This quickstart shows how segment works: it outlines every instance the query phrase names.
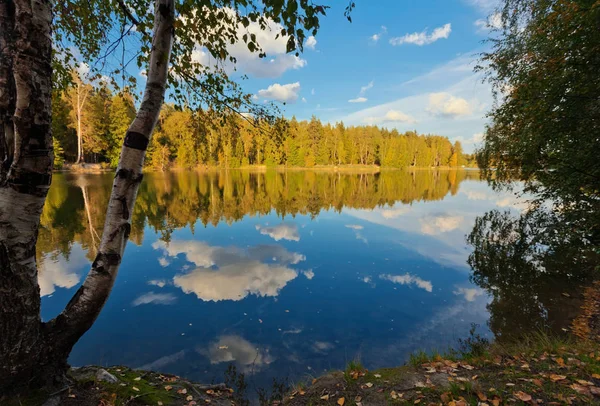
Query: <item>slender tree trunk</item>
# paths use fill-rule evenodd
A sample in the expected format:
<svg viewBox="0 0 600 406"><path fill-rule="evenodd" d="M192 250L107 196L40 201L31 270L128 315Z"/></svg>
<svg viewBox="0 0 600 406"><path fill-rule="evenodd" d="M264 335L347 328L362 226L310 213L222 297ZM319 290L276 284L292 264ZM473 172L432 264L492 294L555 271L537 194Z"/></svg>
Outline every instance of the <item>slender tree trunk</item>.
<svg viewBox="0 0 600 406"><path fill-rule="evenodd" d="M167 81L169 63L173 40L174 0L156 0L154 35L147 80L143 100L135 118L125 136L108 208L102 237L96 258L84 282L61 314L47 324L50 338L60 342L63 348L62 353L67 355L78 340L93 324L107 300L115 280L131 228L131 218L137 193L143 176L142 171L146 151L163 104Z"/></svg>
<svg viewBox="0 0 600 406"><path fill-rule="evenodd" d="M5 181L0 184L0 393L15 391L20 387L37 387L55 385L62 380L68 367L67 358L74 344L91 326L100 312L112 288L131 227L131 217L137 192L142 178L141 172L147 146L163 103L173 38L174 0L157 0L155 25L147 84L143 100L134 121L126 134L108 208L104 231L95 261L84 283L60 315L47 323L42 323L40 316L40 298L35 257L35 248L41 213L50 182L53 159L51 129L51 0L14 0L15 12L10 21L15 27L13 61L16 96L16 106L14 114L15 153ZM0 24L4 23L4 9L0 8ZM0 60L4 59L4 49L0 49Z"/></svg>

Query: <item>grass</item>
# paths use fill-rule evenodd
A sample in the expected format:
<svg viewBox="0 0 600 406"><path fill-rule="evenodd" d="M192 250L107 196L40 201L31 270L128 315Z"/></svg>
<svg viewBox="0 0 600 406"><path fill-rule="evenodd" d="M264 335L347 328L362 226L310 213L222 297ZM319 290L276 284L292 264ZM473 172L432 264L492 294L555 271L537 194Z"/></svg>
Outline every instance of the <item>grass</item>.
<svg viewBox="0 0 600 406"><path fill-rule="evenodd" d="M517 342L508 344L490 343L473 334L460 351L449 351L445 354L420 352L413 353L405 366L368 371L357 361L350 362L337 380L330 374L319 379L303 391L306 395L284 400L284 404L291 405L334 405L343 397L346 405L367 405L418 404L423 405L436 404L460 406L484 404L493 405L535 405L539 398L541 404L570 405L600 404L600 348L597 343L571 338L556 337L541 332L527 336ZM326 401L320 398L325 394L330 395ZM363 371L357 375L354 371Z"/></svg>

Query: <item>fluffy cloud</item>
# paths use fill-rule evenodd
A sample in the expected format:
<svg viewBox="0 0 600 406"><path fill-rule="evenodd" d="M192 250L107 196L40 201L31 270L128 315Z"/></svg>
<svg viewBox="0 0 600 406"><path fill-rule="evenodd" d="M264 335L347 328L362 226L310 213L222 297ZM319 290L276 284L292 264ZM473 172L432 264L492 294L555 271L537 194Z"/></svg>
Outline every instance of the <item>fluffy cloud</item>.
<svg viewBox="0 0 600 406"><path fill-rule="evenodd" d="M419 33L405 34L404 36L391 38L389 42L394 46L398 46L404 44L412 44L420 46L430 44L440 39L447 39L451 32L451 24L449 23L441 27L435 28L431 34L427 34L427 29Z"/></svg>
<svg viewBox="0 0 600 406"><path fill-rule="evenodd" d="M482 33L488 31L501 29L503 24L502 17L501 13L497 12L489 15L487 19L479 19L474 22L474 24L477 28L478 32Z"/></svg>
<svg viewBox="0 0 600 406"><path fill-rule="evenodd" d="M306 66L306 60L286 52L286 47L289 37L278 35L284 27L280 24L268 19L268 29L261 29L259 22L250 22L249 26L245 27L241 24L236 27L237 37L241 39L243 35L255 34L257 43L266 54L266 58L259 58L258 52L250 52L245 42L240 40L228 45L227 50L236 60L235 64L228 61L215 61L204 48L198 48L194 54L194 60L199 62L206 66L218 66L225 69L227 73L231 74L236 70L256 77L269 78L279 77L285 72L291 69L299 69ZM233 9L226 7L215 12L236 13Z"/></svg>
<svg viewBox="0 0 600 406"><path fill-rule="evenodd" d="M156 286L162 288L167 285L167 282L164 280L151 280L147 282L149 284L147 285Z"/></svg>
<svg viewBox="0 0 600 406"><path fill-rule="evenodd" d="M310 49L314 50L316 46L317 42L316 38L315 37L311 35L306 40L304 44L304 46Z"/></svg>
<svg viewBox="0 0 600 406"><path fill-rule="evenodd" d="M45 255L38 264L38 282L40 289L40 294L42 297L50 295L54 293L56 287L69 289L77 285L80 281L83 269L89 266L89 262L85 256L85 252L77 244L77 248L74 247L68 261L64 256L60 255L53 259L50 255Z"/></svg>
<svg viewBox="0 0 600 406"><path fill-rule="evenodd" d="M354 99L349 99L348 102L353 103L363 103L367 101L368 99L364 97L358 97Z"/></svg>
<svg viewBox="0 0 600 406"><path fill-rule="evenodd" d="M480 132L482 133L477 133L473 134L473 136L466 138L462 136L454 137L453 140L461 142L461 144L466 145L475 145L483 141L484 137L484 133Z"/></svg>
<svg viewBox="0 0 600 406"><path fill-rule="evenodd" d="M366 92L374 86L374 82L372 81L366 85L361 87L359 93L358 97L353 99L348 100L348 102L353 103L363 103L367 101L368 99L364 96Z"/></svg>
<svg viewBox="0 0 600 406"><path fill-rule="evenodd" d="M432 284L430 281L426 281L416 276L407 273L403 275L395 275L385 274L379 275L380 279L389 281L397 284L406 285L414 285L429 292L432 292Z"/></svg>
<svg viewBox="0 0 600 406"><path fill-rule="evenodd" d="M250 295L274 297L278 295L280 290L289 282L298 276L298 272L288 267L287 264L296 264L305 260L305 256L290 252L281 246L265 245L260 245L243 250L236 247L225 247L211 246L199 241L176 241L171 242L168 246L163 242L154 243L153 247L162 251L167 255L173 258L183 253L189 262L196 264L198 268L186 274L178 275L173 278L173 284L188 294L194 293L199 299L207 301L215 301L228 300L238 301Z"/></svg>
<svg viewBox="0 0 600 406"><path fill-rule="evenodd" d="M417 122L413 117L398 110L389 110L384 116L374 117L365 117L364 122L371 125L375 124L386 123L394 122L401 123L415 124Z"/></svg>
<svg viewBox="0 0 600 406"><path fill-rule="evenodd" d="M171 304L176 301L176 297L172 294L165 294L159 293L149 292L142 295L137 298L132 302L132 306L137 306L147 304L156 304L167 305Z"/></svg>
<svg viewBox="0 0 600 406"><path fill-rule="evenodd" d="M240 336L234 335L223 335L206 349L198 349L197 351L205 356L210 360L211 364L216 364L226 362L235 362L242 373L249 373L256 372L265 366L273 362L274 358L269 354L268 350L261 350L255 345Z"/></svg>
<svg viewBox="0 0 600 406"><path fill-rule="evenodd" d="M386 26L381 26L381 30L377 33L372 35L370 38L370 39L373 43L377 43L387 32L387 30Z"/></svg>
<svg viewBox="0 0 600 406"><path fill-rule="evenodd" d="M457 97L445 92L441 92L439 93L431 93L429 96L429 103L427 111L434 115L438 115L455 118L453 117L472 115L473 110L470 104L464 98Z"/></svg>
<svg viewBox="0 0 600 406"><path fill-rule="evenodd" d="M311 280L313 279L315 275L313 269L305 271L302 272L305 277L309 280Z"/></svg>
<svg viewBox="0 0 600 406"><path fill-rule="evenodd" d="M410 212L412 208L405 206L401 206L391 209L385 209L381 211L381 214L384 218L389 219L393 219L401 216Z"/></svg>
<svg viewBox="0 0 600 406"><path fill-rule="evenodd" d="M437 215L427 216L421 219L420 218L421 226L421 232L428 235L436 235L454 230L460 226L464 219L464 217L460 216L453 216L443 214L445 215Z"/></svg>
<svg viewBox="0 0 600 406"><path fill-rule="evenodd" d="M262 235L267 235L277 241L283 240L296 241L300 241L300 238L297 225L290 223L283 223L277 226L267 227L257 225L255 229L259 230Z"/></svg>
<svg viewBox="0 0 600 406"><path fill-rule="evenodd" d="M462 287L457 289L457 290L453 292L456 296L457 295L463 296L466 301L471 302L475 301L476 298L482 295L483 295L483 290L476 288L466 288Z"/></svg>
<svg viewBox="0 0 600 406"><path fill-rule="evenodd" d="M298 82L282 85L278 83L271 85L266 89L262 89L258 91L257 95L262 98L274 100L279 101L285 103L292 103L298 100L300 89L301 91L300 83Z"/></svg>

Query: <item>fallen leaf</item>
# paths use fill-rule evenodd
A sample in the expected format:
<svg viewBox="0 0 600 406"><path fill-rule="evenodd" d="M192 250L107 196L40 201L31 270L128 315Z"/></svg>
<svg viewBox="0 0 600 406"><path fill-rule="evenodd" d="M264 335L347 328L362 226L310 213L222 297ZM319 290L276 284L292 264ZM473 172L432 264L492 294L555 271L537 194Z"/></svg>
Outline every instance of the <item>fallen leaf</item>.
<svg viewBox="0 0 600 406"><path fill-rule="evenodd" d="M562 367L562 366L566 366L565 365L564 359L559 357L555 360L558 365Z"/></svg>
<svg viewBox="0 0 600 406"><path fill-rule="evenodd" d="M532 384L533 382L536 386L541 387L543 386L543 382L539 379L532 379Z"/></svg>
<svg viewBox="0 0 600 406"><path fill-rule="evenodd" d="M157 405L159 406L163 406L163 402L159 401L157 401Z"/></svg>
<svg viewBox="0 0 600 406"><path fill-rule="evenodd" d="M455 405L458 406L467 406L467 402L464 400L462 399L457 401L456 400Z"/></svg>
<svg viewBox="0 0 600 406"><path fill-rule="evenodd" d="M600 388L596 387L590 387L589 389L591 394L595 396L600 397Z"/></svg>
<svg viewBox="0 0 600 406"><path fill-rule="evenodd" d="M390 395L394 400L398 398L398 395L396 391L392 391L391 390Z"/></svg>
<svg viewBox="0 0 600 406"><path fill-rule="evenodd" d="M482 392L478 392L477 395L480 401L487 401L487 396L483 393Z"/></svg>
<svg viewBox="0 0 600 406"><path fill-rule="evenodd" d="M337 400L337 404L340 406L343 406L345 403L345 399L346 398L342 397Z"/></svg>
<svg viewBox="0 0 600 406"><path fill-rule="evenodd" d="M418 399L414 401L414 404L419 404L421 401L421 399Z"/></svg>
<svg viewBox="0 0 600 406"><path fill-rule="evenodd" d="M193 400L193 396L192 395L188 395L186 398L187 401L191 401Z"/></svg>
<svg viewBox="0 0 600 406"><path fill-rule="evenodd" d="M519 391L513 394L520 400L524 402L528 402L532 400L532 399L531 395L521 391Z"/></svg>
<svg viewBox="0 0 600 406"><path fill-rule="evenodd" d="M362 398L361 396L356 396L355 398L355 402L361 402Z"/></svg>
<svg viewBox="0 0 600 406"><path fill-rule="evenodd" d="M506 386L511 387L515 386L515 384L513 383L506 383Z"/></svg>
<svg viewBox="0 0 600 406"><path fill-rule="evenodd" d="M500 405L501 399L497 398L495 398L491 400L493 406L498 406Z"/></svg>
<svg viewBox="0 0 600 406"><path fill-rule="evenodd" d="M379 374L374 374L374 377L377 378L381 378L381 375Z"/></svg>
<svg viewBox="0 0 600 406"><path fill-rule="evenodd" d="M168 385L163 388L167 391L170 391L172 388L172 386Z"/></svg>
<svg viewBox="0 0 600 406"><path fill-rule="evenodd" d="M591 381L581 380L577 380L577 381L580 385L587 386L594 386L594 383L590 382Z"/></svg>
<svg viewBox="0 0 600 406"><path fill-rule="evenodd" d="M304 396L306 393L304 390L300 389L299 391L299 395Z"/></svg>
<svg viewBox="0 0 600 406"><path fill-rule="evenodd" d="M188 391L184 388L179 390L178 389L177 393L182 394L186 394L187 392Z"/></svg>
<svg viewBox="0 0 600 406"><path fill-rule="evenodd" d="M440 399L441 399L443 403L449 403L450 399L450 394L449 392L445 392L440 395Z"/></svg>
<svg viewBox="0 0 600 406"><path fill-rule="evenodd" d="M591 392L590 391L587 387L577 384L572 384L570 387L578 393L583 395L587 395Z"/></svg>
<svg viewBox="0 0 600 406"><path fill-rule="evenodd" d="M329 400L329 394L327 394L320 397L321 400L325 400L325 401Z"/></svg>
<svg viewBox="0 0 600 406"><path fill-rule="evenodd" d="M371 388L373 385L374 384L370 382L366 382L368 383L365 383L365 385L367 388Z"/></svg>
<svg viewBox="0 0 600 406"><path fill-rule="evenodd" d="M138 377L134 378L134 381L140 381L141 379L141 377Z"/></svg>
<svg viewBox="0 0 600 406"><path fill-rule="evenodd" d="M139 389L138 388L134 386L133 388L132 386L132 390L137 391L135 392L139 392Z"/></svg>
<svg viewBox="0 0 600 406"><path fill-rule="evenodd" d="M566 379L566 376L554 374L550 374L549 377L553 382L561 381L562 380Z"/></svg>
<svg viewBox="0 0 600 406"><path fill-rule="evenodd" d="M596 379L600 379L600 374L594 374L593 373L592 378Z"/></svg>
<svg viewBox="0 0 600 406"><path fill-rule="evenodd" d="M76 398L76 395L74 394L69 394L68 397L71 398Z"/></svg>

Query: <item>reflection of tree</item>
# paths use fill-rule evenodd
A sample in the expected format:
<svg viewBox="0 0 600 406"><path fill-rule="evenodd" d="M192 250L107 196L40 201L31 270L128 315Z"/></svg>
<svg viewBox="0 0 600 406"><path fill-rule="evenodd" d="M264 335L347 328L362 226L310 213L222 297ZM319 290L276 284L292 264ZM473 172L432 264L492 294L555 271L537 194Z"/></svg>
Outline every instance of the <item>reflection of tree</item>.
<svg viewBox="0 0 600 406"><path fill-rule="evenodd" d="M161 240L168 241L173 230L187 226L193 231L196 223L216 225L223 221L230 224L247 216L263 215L274 211L280 216L301 214L316 216L323 210L341 211L345 207L367 209L390 206L399 201L406 204L418 201L441 200L450 192L455 193L463 179L478 179L478 172L461 170L445 171L386 171L376 174L354 174L327 172L293 171L279 172L275 171L259 172L228 170L229 171L147 173L141 186L132 220L130 239L137 244L142 244L144 228L148 226L161 234ZM113 175L91 175L57 174L47 200L42 219L38 254L54 252L57 248L67 256L72 242L78 242L91 255L97 239L94 230L102 229Z"/></svg>
<svg viewBox="0 0 600 406"><path fill-rule="evenodd" d="M569 326L571 320L578 313L580 302L580 286L589 281L598 262L598 256L585 241L565 238L574 234L565 232L570 225L561 221L557 215L538 208L516 217L507 212L492 211L477 219L473 230L467 241L475 248L468 261L474 272L472 278L475 283L489 292L493 299L488 307L491 314L490 327L498 339L510 339L522 334L542 329L558 333Z"/></svg>

